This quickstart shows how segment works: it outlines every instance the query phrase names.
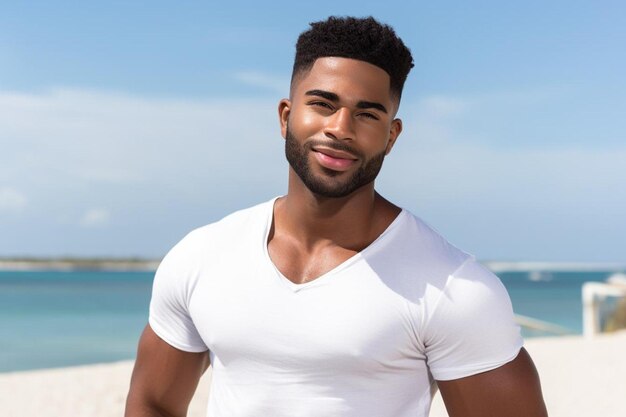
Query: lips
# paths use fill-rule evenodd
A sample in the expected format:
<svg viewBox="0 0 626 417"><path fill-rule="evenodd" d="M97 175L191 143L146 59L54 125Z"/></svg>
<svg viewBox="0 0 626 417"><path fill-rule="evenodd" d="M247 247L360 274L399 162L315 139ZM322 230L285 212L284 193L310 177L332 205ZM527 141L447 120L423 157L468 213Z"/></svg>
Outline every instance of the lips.
<svg viewBox="0 0 626 417"><path fill-rule="evenodd" d="M312 149L318 162L325 168L337 171L344 171L350 168L358 159L353 154L343 151L322 147L316 147Z"/></svg>

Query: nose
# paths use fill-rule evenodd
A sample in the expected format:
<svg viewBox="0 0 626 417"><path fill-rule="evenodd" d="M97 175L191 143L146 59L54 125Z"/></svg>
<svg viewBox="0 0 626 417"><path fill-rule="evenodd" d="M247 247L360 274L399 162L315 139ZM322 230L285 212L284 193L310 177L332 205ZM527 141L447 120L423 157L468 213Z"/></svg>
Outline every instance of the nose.
<svg viewBox="0 0 626 417"><path fill-rule="evenodd" d="M345 108L340 108L330 116L329 116L324 129L324 134L328 137L339 140L354 140L354 129L352 115L349 109Z"/></svg>

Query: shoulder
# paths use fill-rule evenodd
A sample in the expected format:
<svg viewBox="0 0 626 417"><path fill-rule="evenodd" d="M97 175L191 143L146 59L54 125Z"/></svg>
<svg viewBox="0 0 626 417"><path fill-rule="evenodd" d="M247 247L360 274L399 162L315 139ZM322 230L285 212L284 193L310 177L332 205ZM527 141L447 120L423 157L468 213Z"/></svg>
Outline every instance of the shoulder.
<svg viewBox="0 0 626 417"><path fill-rule="evenodd" d="M164 272L168 270L174 270L180 273L186 270L193 270L219 256L232 248L244 248L247 242L253 241L263 234L270 220L274 199L272 200L244 209L232 213L217 221L195 229L190 232L171 248L161 262L159 271Z"/></svg>
<svg viewBox="0 0 626 417"><path fill-rule="evenodd" d="M437 297L425 306L425 322L422 332L431 371L437 380L446 380L459 378L494 369L515 358L523 343L519 327L516 323L509 295L498 277L472 257L468 259L451 274Z"/></svg>
<svg viewBox="0 0 626 417"><path fill-rule="evenodd" d="M274 199L251 207L236 211L213 223L198 228L191 231L181 242L198 243L208 240L217 236L226 238L234 233L241 231L250 231L251 227L264 228L271 217Z"/></svg>
<svg viewBox="0 0 626 417"><path fill-rule="evenodd" d="M469 259L473 259L472 255L461 250L449 242L440 234L421 219L405 209L398 216L386 231L380 236L378 245L373 245L373 249L366 254L367 261L373 266L376 271L410 287L419 291L413 297L422 298L425 292L435 293L442 290L446 284L448 277ZM410 289L407 294L411 293Z"/></svg>
<svg viewBox="0 0 626 417"><path fill-rule="evenodd" d="M190 232L180 241L175 245L172 251L177 252L183 252L192 254L199 250L205 254L208 248L222 247L230 242L241 242L242 238L248 236L256 231L262 232L265 228L271 219L271 213L274 199L251 207L236 211L215 222L203 226L195 229Z"/></svg>
<svg viewBox="0 0 626 417"><path fill-rule="evenodd" d="M425 351L430 369L437 380L444 380L463 377L495 368L515 357L522 343L519 328L515 323L512 308L508 294L498 277L476 260L474 256L458 248L420 218L404 210L382 238L384 242L376 253L370 255L368 262L380 275L386 285L414 305L416 334Z"/></svg>
<svg viewBox="0 0 626 417"><path fill-rule="evenodd" d="M451 243L436 230L422 219L408 211L404 210L398 219L391 245L394 247L394 252L399 253L408 258L414 272L418 272L420 279L428 282L438 288L442 293L454 281L459 282L455 285L460 286L462 282L467 285L486 286L499 289L503 287L498 277L477 261L475 256L459 248Z"/></svg>
<svg viewBox="0 0 626 417"><path fill-rule="evenodd" d="M445 264L454 269L473 256L460 249L451 243L434 228L419 217L404 209L403 214L403 223L402 227L403 233L402 239L414 250L418 250L423 255L421 260L424 262L432 261L432 263Z"/></svg>
<svg viewBox="0 0 626 417"><path fill-rule="evenodd" d="M416 216L408 212L403 229L406 233L406 239L413 242L414 256L426 271L427 276L422 277L429 282L429 287L426 291L427 301L425 305L425 314L430 319L437 317L443 320L459 318L464 323L463 317L467 317L475 311L487 310L494 312L506 312L507 320L511 307L509 296L503 284L495 274L476 260L475 256L458 248L452 244L433 228Z"/></svg>

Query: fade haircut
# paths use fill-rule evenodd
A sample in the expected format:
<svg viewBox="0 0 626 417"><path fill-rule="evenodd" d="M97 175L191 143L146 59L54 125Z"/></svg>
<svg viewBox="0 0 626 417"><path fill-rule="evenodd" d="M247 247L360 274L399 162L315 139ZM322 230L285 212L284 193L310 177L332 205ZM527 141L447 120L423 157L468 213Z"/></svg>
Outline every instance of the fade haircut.
<svg viewBox="0 0 626 417"><path fill-rule="evenodd" d="M327 20L310 23L310 29L302 33L297 40L296 52L292 74L292 84L299 75L311 69L316 59L324 57L343 57L368 62L386 71L390 77L390 92L399 102L405 81L411 69L414 65L412 56L410 51L396 34L393 28L385 24L381 24L372 17L362 18L330 16Z"/></svg>

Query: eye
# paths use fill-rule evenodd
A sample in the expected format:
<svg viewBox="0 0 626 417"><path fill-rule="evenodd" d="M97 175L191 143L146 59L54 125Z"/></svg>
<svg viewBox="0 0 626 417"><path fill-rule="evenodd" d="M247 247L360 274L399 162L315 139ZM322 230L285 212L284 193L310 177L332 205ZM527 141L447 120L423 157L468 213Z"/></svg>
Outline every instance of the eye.
<svg viewBox="0 0 626 417"><path fill-rule="evenodd" d="M313 101L307 104L318 107L326 109L332 110L333 108L329 103L322 101Z"/></svg>
<svg viewBox="0 0 626 417"><path fill-rule="evenodd" d="M375 120L379 120L379 118L376 114L367 112L363 112L365 113L359 113L359 117L360 116L370 119Z"/></svg>

